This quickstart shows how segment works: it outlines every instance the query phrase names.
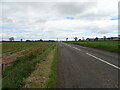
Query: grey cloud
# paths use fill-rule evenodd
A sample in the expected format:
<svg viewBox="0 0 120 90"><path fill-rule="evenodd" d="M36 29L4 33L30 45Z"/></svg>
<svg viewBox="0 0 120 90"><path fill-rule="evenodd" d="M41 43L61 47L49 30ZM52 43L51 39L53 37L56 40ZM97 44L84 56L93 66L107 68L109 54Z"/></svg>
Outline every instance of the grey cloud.
<svg viewBox="0 0 120 90"><path fill-rule="evenodd" d="M91 8L93 8L96 4L96 2L85 2L75 3L71 2L68 2L64 3L55 3L57 4L52 7L55 8L56 8L58 12L59 13L64 15L68 15L71 16L69 15L76 16L78 14L80 14Z"/></svg>
<svg viewBox="0 0 120 90"><path fill-rule="evenodd" d="M3 24L5 22L9 23L13 23L13 20L6 17L4 17L3 19L2 17Z"/></svg>
<svg viewBox="0 0 120 90"><path fill-rule="evenodd" d="M79 19L86 20L99 20L110 19L112 17L116 16L118 14L114 15L116 14L112 14L112 12L106 12L108 11L104 12L98 11L99 12L95 13L91 11L90 12L86 12L88 13L81 15L83 14L78 15Z"/></svg>
<svg viewBox="0 0 120 90"><path fill-rule="evenodd" d="M46 19L38 19L40 20L36 20L35 23L43 23L47 21Z"/></svg>
<svg viewBox="0 0 120 90"><path fill-rule="evenodd" d="M57 3L53 2L54 3L48 3L42 2L32 3L26 2L28 3L20 2L22 3L17 3L11 2L13 3L3 3L3 17L4 25L8 27L14 27L21 28L25 29L30 30L32 31L32 35L35 36L38 32L41 33L40 28L45 29L44 25L46 25L45 21L46 22L52 21L54 18L54 21L58 21L58 23L60 19L61 21L61 16L63 20L65 18L63 17L70 16L77 17L82 21L86 20L86 22L90 22L87 20L91 20L91 22L97 19L97 20L101 18L111 17L112 13L108 11L111 11L109 10L105 12L100 12L95 13L90 9L96 8L97 4L97 2L78 2L80 3L72 2L68 2L60 3L62 2ZM80 30L82 29L87 30L91 30L91 32L99 33L102 34L109 33L113 26L111 27L102 28L102 29L96 26L90 27L92 26L83 26L83 28L81 28L80 26ZM60 34L60 32L55 32L57 31L56 28L54 28L49 32L45 32L48 33L47 39L48 38L55 38L59 36L59 37L63 37L65 36L64 32ZM79 28L78 26L77 28L73 28L77 30ZM28 36L26 35L27 37L31 36L29 33ZM72 37L72 34L69 34L69 36L71 35ZM52 26L55 27L55 24ZM59 24L57 27L59 28ZM64 24L63 27L64 28L65 28ZM112 29L117 29L115 28L114 28ZM72 24L71 27L72 29ZM102 11L102 9L100 10ZM23 34L25 34L24 32ZM36 33L33 33L34 32Z"/></svg>

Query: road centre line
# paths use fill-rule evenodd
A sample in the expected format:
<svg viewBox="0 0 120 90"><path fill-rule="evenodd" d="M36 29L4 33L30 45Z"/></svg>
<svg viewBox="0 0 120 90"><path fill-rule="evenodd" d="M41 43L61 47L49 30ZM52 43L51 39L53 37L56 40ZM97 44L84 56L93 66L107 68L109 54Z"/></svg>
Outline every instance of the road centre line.
<svg viewBox="0 0 120 90"><path fill-rule="evenodd" d="M81 49L79 49L70 45L66 44L64 44L70 47L72 47L77 50L81 51Z"/></svg>
<svg viewBox="0 0 120 90"><path fill-rule="evenodd" d="M87 53L86 54L96 59L109 65L117 69L120 69L120 67L117 66L106 61L101 59L102 58L99 58L91 54ZM71 46L67 44L66 43L67 46L72 47L77 50L81 51L82 50L75 47Z"/></svg>
<svg viewBox="0 0 120 90"><path fill-rule="evenodd" d="M72 47L75 49L80 51L82 50L75 47Z"/></svg>
<svg viewBox="0 0 120 90"><path fill-rule="evenodd" d="M87 53L86 54L96 59L109 65L117 69L120 69L119 67L106 61L99 58L91 54Z"/></svg>

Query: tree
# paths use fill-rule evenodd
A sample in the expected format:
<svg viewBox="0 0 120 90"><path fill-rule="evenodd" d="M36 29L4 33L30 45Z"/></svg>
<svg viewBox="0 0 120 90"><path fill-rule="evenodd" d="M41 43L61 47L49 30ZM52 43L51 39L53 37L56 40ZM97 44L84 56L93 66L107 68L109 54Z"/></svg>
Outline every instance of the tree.
<svg viewBox="0 0 120 90"><path fill-rule="evenodd" d="M24 39L20 39L21 43L23 40Z"/></svg>
<svg viewBox="0 0 120 90"><path fill-rule="evenodd" d="M85 39L89 41L90 41L90 38Z"/></svg>
<svg viewBox="0 0 120 90"><path fill-rule="evenodd" d="M14 41L14 37L10 37L9 40L10 41Z"/></svg>
<svg viewBox="0 0 120 90"><path fill-rule="evenodd" d="M40 41L43 41L41 38Z"/></svg>
<svg viewBox="0 0 120 90"><path fill-rule="evenodd" d="M66 41L68 41L68 38L66 38Z"/></svg>
<svg viewBox="0 0 120 90"><path fill-rule="evenodd" d="M98 41L98 37L96 37L95 40Z"/></svg>
<svg viewBox="0 0 120 90"><path fill-rule="evenodd" d="M107 38L107 40L110 40L112 38Z"/></svg>
<svg viewBox="0 0 120 90"><path fill-rule="evenodd" d="M30 40L26 40L26 42L32 42Z"/></svg>
<svg viewBox="0 0 120 90"><path fill-rule="evenodd" d="M80 41L81 41L81 39L77 40Z"/></svg>
<svg viewBox="0 0 120 90"><path fill-rule="evenodd" d="M76 42L78 38L77 37L73 38L75 39Z"/></svg>

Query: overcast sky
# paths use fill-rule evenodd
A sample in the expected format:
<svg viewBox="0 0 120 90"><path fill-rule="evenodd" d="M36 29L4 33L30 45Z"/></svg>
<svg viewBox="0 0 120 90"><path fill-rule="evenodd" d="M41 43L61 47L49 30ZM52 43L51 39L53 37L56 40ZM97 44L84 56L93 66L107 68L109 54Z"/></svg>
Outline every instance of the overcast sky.
<svg viewBox="0 0 120 90"><path fill-rule="evenodd" d="M59 1L51 0L47 0L43 2L43 0L32 0L21 0L8 0L2 0L2 3L0 3L1 12L0 21L2 24L0 27L1 32L0 35L4 40L8 40L9 37L15 37L15 40L20 40L22 37L24 40L29 39L52 39L56 40L57 38L60 40L65 40L67 37L72 40L74 37L83 38L81 37L90 38L101 37L105 36L110 37L114 36L114 37L118 36L118 1L116 0L88 0L65 0L61 2L60 0Z"/></svg>

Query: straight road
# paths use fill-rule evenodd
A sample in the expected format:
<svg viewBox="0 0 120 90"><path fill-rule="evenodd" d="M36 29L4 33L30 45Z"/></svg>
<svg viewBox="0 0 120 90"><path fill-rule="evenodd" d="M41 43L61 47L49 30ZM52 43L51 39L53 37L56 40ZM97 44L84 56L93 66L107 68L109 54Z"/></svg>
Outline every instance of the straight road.
<svg viewBox="0 0 120 90"><path fill-rule="evenodd" d="M61 42L59 42L59 51L58 49L59 56L57 72L57 88L118 88L118 72L120 69L118 65L118 54L105 51L91 48L81 46L72 44L68 44Z"/></svg>

